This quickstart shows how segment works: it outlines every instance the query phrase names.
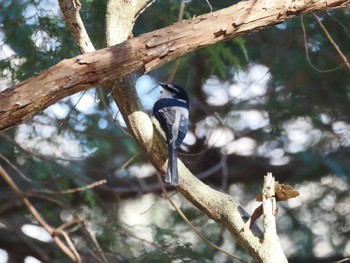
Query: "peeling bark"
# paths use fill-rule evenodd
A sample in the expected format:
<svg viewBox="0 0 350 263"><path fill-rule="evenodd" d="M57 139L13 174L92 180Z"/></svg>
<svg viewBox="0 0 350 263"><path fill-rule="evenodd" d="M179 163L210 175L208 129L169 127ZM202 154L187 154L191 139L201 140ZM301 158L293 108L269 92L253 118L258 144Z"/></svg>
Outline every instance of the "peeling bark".
<svg viewBox="0 0 350 263"><path fill-rule="evenodd" d="M95 49L87 33L84 25L79 13L80 7L81 9L81 4L79 0L60 0L58 1L66 22L74 38L78 42L76 42L78 46L82 52L90 52L95 50Z"/></svg>
<svg viewBox="0 0 350 263"><path fill-rule="evenodd" d="M63 98L75 93L106 82L116 78L120 78L137 70L148 72L184 55L209 45L235 37L242 34L280 23L289 18L311 12L342 7L349 3L349 0L319 0L306 2L302 0L276 1L258 1L253 0L242 2L224 9L175 24L171 26L142 35L112 47L91 52L69 59L64 60L37 75L19 83L0 93L0 131L20 123L32 115L44 109Z"/></svg>
<svg viewBox="0 0 350 263"><path fill-rule="evenodd" d="M262 199L264 227L264 238L261 246L260 253L262 259L264 263L273 263L277 262L282 263L289 263L282 249L277 233L276 224L276 220L275 216L277 207L276 208L275 187L275 179L272 175L272 173L268 173L264 178L264 184L263 188Z"/></svg>

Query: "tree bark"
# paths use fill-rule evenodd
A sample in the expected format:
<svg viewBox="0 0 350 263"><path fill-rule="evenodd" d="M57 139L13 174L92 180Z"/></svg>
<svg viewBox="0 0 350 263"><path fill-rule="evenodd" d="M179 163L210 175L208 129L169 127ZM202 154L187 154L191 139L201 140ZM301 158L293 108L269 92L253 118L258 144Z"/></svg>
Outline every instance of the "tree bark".
<svg viewBox="0 0 350 263"><path fill-rule="evenodd" d="M227 8L178 23L168 27L144 34L115 46L91 52L69 59L64 60L35 76L23 81L0 93L0 131L22 122L33 114L43 110L61 99L78 92L129 74L135 71L141 70L148 72L184 55L209 45L232 38L236 36L280 23L289 18L312 12L342 7L349 3L349 0L319 0L306 2L302 0L255 1L255 0L241 2Z"/></svg>
<svg viewBox="0 0 350 263"><path fill-rule="evenodd" d="M278 235L277 235L275 214L277 210L276 204L275 191L275 179L272 175L272 173L268 173L264 178L264 182L262 196L263 217L264 225L264 238L260 249L263 260L264 263L273 263L277 262L282 263L289 263L281 247Z"/></svg>

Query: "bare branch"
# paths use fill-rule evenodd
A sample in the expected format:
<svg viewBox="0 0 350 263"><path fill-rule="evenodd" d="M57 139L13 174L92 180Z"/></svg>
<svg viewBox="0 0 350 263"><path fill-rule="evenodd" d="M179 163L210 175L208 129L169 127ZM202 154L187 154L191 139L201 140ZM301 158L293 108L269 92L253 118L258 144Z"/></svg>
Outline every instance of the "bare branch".
<svg viewBox="0 0 350 263"><path fill-rule="evenodd" d="M264 183L262 196L263 200L262 206L263 208L264 232L264 238L262 246L263 256L266 259L262 262L270 263L279 262L284 263L288 262L280 244L279 238L277 234L275 218L276 209L275 186L275 180L271 173L267 173L264 177Z"/></svg>
<svg viewBox="0 0 350 263"><path fill-rule="evenodd" d="M59 0L59 5L68 26L76 42L80 49L82 53L94 51L95 49L86 30L82 20L80 16L79 11L81 7L79 0Z"/></svg>
<svg viewBox="0 0 350 263"><path fill-rule="evenodd" d="M245 33L279 23L289 18L310 12L340 7L349 2L349 0L333 0L308 2L300 1L275 1L271 2L250 0L207 14L158 30L137 37L113 47L90 52L71 59L64 60L35 76L13 86L0 94L0 130L10 127L23 121L31 115L44 109L63 98L75 93L126 75L139 70L147 72L163 65L186 54L215 43L226 40ZM268 9L265 3L269 3Z"/></svg>
<svg viewBox="0 0 350 263"><path fill-rule="evenodd" d="M129 1L113 0L109 0L107 4L106 17L106 40L107 46L111 46L122 42L128 39L132 35L132 31L136 18L140 12L153 3L153 1L145 0L140 0L134 1L132 5Z"/></svg>
<svg viewBox="0 0 350 263"><path fill-rule="evenodd" d="M40 190L33 190L33 192L38 193L44 193L56 195L61 195L70 194L82 191L85 191L101 185L107 183L107 180L105 179L101 179L103 180L99 180L87 185L75 188L58 191L54 191L46 189Z"/></svg>
<svg viewBox="0 0 350 263"><path fill-rule="evenodd" d="M180 61L180 59L177 59L174 64L171 70L167 80L168 83L171 83L173 80L179 65ZM185 0L181 0L179 12L178 17L178 22L181 22L183 18L184 11L185 5Z"/></svg>
<svg viewBox="0 0 350 263"><path fill-rule="evenodd" d="M85 222L83 222L84 229L87 234L91 240L97 250L98 253L100 257L100 261L106 263L108 263L109 262L99 243L96 237L96 234L87 227Z"/></svg>
<svg viewBox="0 0 350 263"><path fill-rule="evenodd" d="M3 179L15 193L23 203L28 210L42 227L49 233L57 245L72 261L77 262L81 262L80 256L76 251L73 244L68 236L64 231L60 230L59 233L64 235L66 241L70 241L70 249L64 243L57 235L57 230L52 228L42 217L40 214L17 186L15 183L3 168L0 165L0 175Z"/></svg>
<svg viewBox="0 0 350 263"><path fill-rule="evenodd" d="M312 14L315 19L319 25L322 30L325 34L328 39L334 47L343 61L344 63L350 71L350 64L343 52L341 51L339 47L330 34L326 28L323 24L321 20L317 15L313 14Z"/></svg>
<svg viewBox="0 0 350 263"><path fill-rule="evenodd" d="M264 178L264 182L262 195L264 223L264 241L277 235L277 233L275 221L276 205L275 192L275 182L274 178L271 173L267 173L267 174Z"/></svg>
<svg viewBox="0 0 350 263"><path fill-rule="evenodd" d="M314 65L311 61L309 54L309 50L307 41L306 30L305 28L303 16L301 16L300 19L302 29L303 33L303 38L304 42L305 52L306 58L310 66L316 71L323 73L327 73L332 72L339 69L339 68L343 66L342 64L330 69L321 69Z"/></svg>
<svg viewBox="0 0 350 263"><path fill-rule="evenodd" d="M197 235L208 245L212 247L218 251L228 256L241 262L243 262L248 263L248 262L237 256L230 253L225 250L222 249L213 243L208 239L199 231L196 229L186 216L181 210L174 202L169 195L165 188L162 180L160 175L157 172L157 178L164 196L168 200L171 205L178 213L192 231Z"/></svg>
<svg viewBox="0 0 350 263"><path fill-rule="evenodd" d="M19 83L12 87L0 93L0 130L10 127L21 122L33 114L46 108L59 100L75 93L117 78L121 78L126 75L138 70L148 72L184 55L209 45L232 38L245 33L282 22L288 18L310 12L335 8L349 2L349 0L335 0L308 2L300 1L299 5L294 1L276 1L270 2L267 11L266 1L258 1L253 0L246 2L242 2L227 8L178 23L168 27L145 34L115 46L87 53L71 59L64 60L35 76Z"/></svg>

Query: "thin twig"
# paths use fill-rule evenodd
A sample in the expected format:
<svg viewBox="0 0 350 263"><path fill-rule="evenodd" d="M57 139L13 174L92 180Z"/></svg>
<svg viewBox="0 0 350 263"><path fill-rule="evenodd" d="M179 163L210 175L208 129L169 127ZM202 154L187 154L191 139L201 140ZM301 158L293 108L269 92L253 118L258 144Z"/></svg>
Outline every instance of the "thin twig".
<svg viewBox="0 0 350 263"><path fill-rule="evenodd" d="M81 262L81 260L80 255L76 252L75 247L73 251L65 245L57 235L58 232L49 225L42 217L36 209L31 203L29 200L17 186L0 164L0 175L3 179L8 185L15 193L23 203L28 210L42 227L49 233L57 245L72 261L77 262ZM69 236L64 236L66 240L70 240ZM66 232L64 231L59 231L60 234L64 234ZM72 244L71 240L70 243Z"/></svg>
<svg viewBox="0 0 350 263"><path fill-rule="evenodd" d="M346 26L338 19L333 16L334 15L329 15L330 18L341 26L345 33L348 38L350 38L350 33Z"/></svg>
<svg viewBox="0 0 350 263"><path fill-rule="evenodd" d="M42 190L33 190L33 192L41 193L54 194L58 195L67 194L71 194L77 192L83 191L94 188L94 187L107 183L107 180L105 179L101 179L103 180L96 181L90 184L83 186L75 188L59 191L54 191L46 189Z"/></svg>
<svg viewBox="0 0 350 263"><path fill-rule="evenodd" d="M56 231L62 231L69 227L73 226L74 225L83 223L83 220L79 218L74 218L73 220L69 221L68 221L64 223L56 229L58 230Z"/></svg>
<svg viewBox="0 0 350 263"><path fill-rule="evenodd" d="M122 234L122 235L129 236L132 238L136 239L153 247L159 250L163 249L157 244L144 238L139 237L132 233L133 232L128 231L123 228L119 227L117 228L113 226L104 224L102 224L99 222L95 224L109 229L112 231L118 232ZM128 228L132 228L133 227L125 223L122 224L126 225Z"/></svg>
<svg viewBox="0 0 350 263"><path fill-rule="evenodd" d="M124 169L130 165L135 159L135 158L141 154L141 152L138 152L136 153L127 160L120 168L120 170Z"/></svg>
<svg viewBox="0 0 350 263"><path fill-rule="evenodd" d="M79 254L75 247L75 246L66 231L59 230L55 230L55 234L57 234L57 233L63 236L71 251L73 253L76 260L74 261L81 262L82 262Z"/></svg>
<svg viewBox="0 0 350 263"><path fill-rule="evenodd" d="M177 59L174 64L170 72L169 76L167 80L168 83L171 83L173 80L178 68L180 61L180 59ZM179 11L178 18L178 22L181 22L183 18L184 11L185 5L185 0L181 0Z"/></svg>
<svg viewBox="0 0 350 263"><path fill-rule="evenodd" d="M350 261L350 257L347 257L349 258L345 258L337 261L331 262L334 263L342 263L349 262Z"/></svg>
<svg viewBox="0 0 350 263"><path fill-rule="evenodd" d="M140 10L136 13L134 20L136 21L139 16L150 6L156 1L154 0L152 0L147 4Z"/></svg>
<svg viewBox="0 0 350 263"><path fill-rule="evenodd" d="M165 197L189 227L192 231L196 234L207 244L217 250L230 257L240 261L243 262L247 263L249 262L245 260L226 251L221 248L213 243L208 239L200 232L196 229L179 207L176 206L176 205L171 198L165 188L160 175L159 173L155 173L157 174L157 178L159 182L162 191Z"/></svg>
<svg viewBox="0 0 350 263"><path fill-rule="evenodd" d="M94 233L86 226L85 222L81 223L83 224L84 228L94 245L97 250L97 251L101 258L100 261L102 258L102 262L107 263L108 263L108 260L99 243Z"/></svg>
<svg viewBox="0 0 350 263"><path fill-rule="evenodd" d="M306 31L304 23L303 16L300 17L300 18L302 30L303 32L304 43L305 49L306 58L310 66L315 70L322 73L327 73L332 72L339 69L343 65L340 65L336 67L331 69L327 69L325 70L317 68L311 61L309 55L308 45L307 40Z"/></svg>
<svg viewBox="0 0 350 263"><path fill-rule="evenodd" d="M185 0L181 0L179 11L178 18L178 22L181 22L183 18L184 11L185 5Z"/></svg>
<svg viewBox="0 0 350 263"><path fill-rule="evenodd" d="M22 173L17 167L17 166L12 163L9 159L4 156L5 155L0 154L0 158L4 160L7 164L11 166L11 168L12 168L25 180L29 182L32 182L32 180Z"/></svg>
<svg viewBox="0 0 350 263"><path fill-rule="evenodd" d="M97 90L100 101L101 101L104 108L107 113L108 116L110 120L114 123L116 123L116 122L110 111L109 107L106 100L104 96L102 87L98 87Z"/></svg>
<svg viewBox="0 0 350 263"><path fill-rule="evenodd" d="M212 6L209 1L210 0L206 0L207 3L210 9L210 12L213 12L213 10Z"/></svg>
<svg viewBox="0 0 350 263"><path fill-rule="evenodd" d="M180 61L180 59L177 59L174 64L170 72L169 76L167 80L168 83L171 83L173 80L178 68Z"/></svg>
<svg viewBox="0 0 350 263"><path fill-rule="evenodd" d="M346 66L347 66L350 71L350 64L346 57L340 49L339 47L330 34L326 28L323 24L319 17L313 13L312 12L313 17L314 17L321 28L325 34L328 39L336 50Z"/></svg>
<svg viewBox="0 0 350 263"><path fill-rule="evenodd" d="M85 94L86 94L87 90L85 90L82 94L77 101L69 111L64 119L63 119L58 127L60 130L63 125L68 119L70 115L79 103Z"/></svg>

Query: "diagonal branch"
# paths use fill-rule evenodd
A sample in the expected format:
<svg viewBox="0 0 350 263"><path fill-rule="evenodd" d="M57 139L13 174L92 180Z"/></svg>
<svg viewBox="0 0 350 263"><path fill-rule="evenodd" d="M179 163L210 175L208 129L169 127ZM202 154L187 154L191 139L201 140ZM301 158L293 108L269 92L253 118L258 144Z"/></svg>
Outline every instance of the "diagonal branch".
<svg viewBox="0 0 350 263"><path fill-rule="evenodd" d="M164 196L178 213L191 230L192 231L204 241L207 245L212 247L218 251L228 256L241 262L242 262L249 263L243 259L224 250L218 246L213 243L207 238L199 231L197 230L186 216L182 211L175 203L172 199L171 197L166 190L160 175L157 172L157 178Z"/></svg>
<svg viewBox="0 0 350 263"><path fill-rule="evenodd" d="M184 55L209 45L222 41L250 32L280 23L289 18L316 11L333 9L345 6L350 0L321 0L311 1L295 0L262 1L251 0L237 3L239 4L207 14L158 30L134 38L115 46L87 53L71 59L67 59L33 77L23 81L0 93L0 131L20 123L35 113L41 111L59 100L75 93L126 75L139 70L148 72Z"/></svg>
<svg viewBox="0 0 350 263"><path fill-rule="evenodd" d="M154 2L153 1L147 0L139 0L135 1L134 0L132 4L128 1L114 0L110 0L107 2L106 19L106 40L107 46L110 46L118 44L126 40L132 36L132 30L137 16L147 7Z"/></svg>
<svg viewBox="0 0 350 263"><path fill-rule="evenodd" d="M74 262L81 262L80 256L76 250L74 245L65 231L52 228L44 219L31 203L27 197L23 193L3 168L0 165L0 176L9 186L13 191L19 198L28 210L42 227L49 233L59 248ZM58 234L63 235L65 240L69 242L69 247L59 238Z"/></svg>
<svg viewBox="0 0 350 263"><path fill-rule="evenodd" d="M77 44L82 52L87 52L96 51L88 35L82 20L80 16L79 12L81 5L79 0L60 0L58 1L66 22Z"/></svg>
<svg viewBox="0 0 350 263"><path fill-rule="evenodd" d="M264 177L264 182L262 196L263 217L264 221L264 237L261 250L265 258L264 262L269 263L274 263L278 258L278 262L283 263L288 263L286 256L284 254L280 244L278 235L277 235L275 214L276 212L275 184L275 179L270 172Z"/></svg>
<svg viewBox="0 0 350 263"><path fill-rule="evenodd" d="M324 32L326 36L338 53L341 58L343 62L347 67L350 71L350 64L348 60L337 44L332 37L326 28L323 24L320 18L315 14L313 14L313 16L321 28L323 32Z"/></svg>

